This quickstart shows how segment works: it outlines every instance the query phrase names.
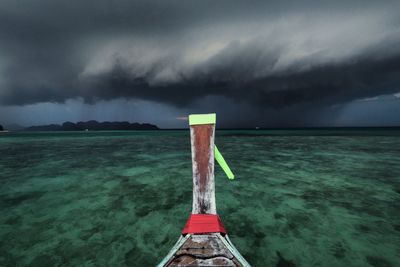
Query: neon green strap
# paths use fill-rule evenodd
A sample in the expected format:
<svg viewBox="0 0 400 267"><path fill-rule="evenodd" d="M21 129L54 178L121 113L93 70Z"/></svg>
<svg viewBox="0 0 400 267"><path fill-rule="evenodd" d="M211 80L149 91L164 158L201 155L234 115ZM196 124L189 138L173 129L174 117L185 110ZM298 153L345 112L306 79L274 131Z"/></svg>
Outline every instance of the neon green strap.
<svg viewBox="0 0 400 267"><path fill-rule="evenodd" d="M224 159L222 155L219 151L217 147L218 146L214 146L214 156L216 160L224 171L228 177L230 179L234 179L234 175Z"/></svg>

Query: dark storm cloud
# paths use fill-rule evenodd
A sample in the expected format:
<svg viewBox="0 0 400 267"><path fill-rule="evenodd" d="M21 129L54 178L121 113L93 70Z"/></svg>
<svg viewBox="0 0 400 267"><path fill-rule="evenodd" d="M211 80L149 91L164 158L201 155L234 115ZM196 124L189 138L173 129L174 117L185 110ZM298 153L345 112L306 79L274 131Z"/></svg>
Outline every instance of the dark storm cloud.
<svg viewBox="0 0 400 267"><path fill-rule="evenodd" d="M310 1L278 2L274 3L238 1L18 1L9 1L0 3L0 103L4 105L20 105L42 102L63 102L70 98L83 97L87 103L124 97L147 99L180 106L187 106L197 99L211 94L245 101L252 105L274 107L281 107L295 104L316 106L344 102L359 98L399 92L400 64L399 28L400 6L396 1L354 1L316 2Z"/></svg>
<svg viewBox="0 0 400 267"><path fill-rule="evenodd" d="M178 82L165 85L149 85L148 76L134 76L129 69L116 64L110 72L94 77L86 87L86 91L81 93L90 103L99 99L111 99L119 97L135 97L172 103L179 106L184 106L199 97L210 95L218 95L227 96L239 100L245 100L258 105L266 105L270 107L281 107L287 105L303 103L328 104L344 102L362 97L398 92L400 77L400 56L382 59L359 58L345 64L328 64L300 72L282 73L260 78L253 78L246 76L253 71L253 66L241 66L236 69L235 64L227 64L214 69L208 69L207 74L201 71L197 72L191 77L180 76ZM151 72L146 75L152 76Z"/></svg>

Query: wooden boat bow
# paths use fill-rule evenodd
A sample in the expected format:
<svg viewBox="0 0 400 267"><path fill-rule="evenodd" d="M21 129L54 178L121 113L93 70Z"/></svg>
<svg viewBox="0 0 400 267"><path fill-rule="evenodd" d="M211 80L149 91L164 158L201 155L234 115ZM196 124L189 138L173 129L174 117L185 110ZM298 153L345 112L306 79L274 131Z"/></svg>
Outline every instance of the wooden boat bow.
<svg viewBox="0 0 400 267"><path fill-rule="evenodd" d="M216 211L214 165L215 157L214 153L215 149L214 140L215 134L216 114L200 114L198 115L190 115L189 120L191 139L192 165L193 173L193 195L192 214L186 224L181 236L178 241L165 258L159 263L158 267L187 266L225 266L246 267L250 266L232 244Z"/></svg>

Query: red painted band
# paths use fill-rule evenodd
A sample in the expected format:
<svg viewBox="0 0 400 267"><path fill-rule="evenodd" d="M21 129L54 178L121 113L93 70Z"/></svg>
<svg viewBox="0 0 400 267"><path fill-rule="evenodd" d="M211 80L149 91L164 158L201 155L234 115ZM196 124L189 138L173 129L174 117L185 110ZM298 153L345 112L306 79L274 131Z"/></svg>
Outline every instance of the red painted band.
<svg viewBox="0 0 400 267"><path fill-rule="evenodd" d="M210 214L191 214L183 230L182 229L182 234L196 234L217 233L221 233L226 234L226 231L222 222L218 215Z"/></svg>

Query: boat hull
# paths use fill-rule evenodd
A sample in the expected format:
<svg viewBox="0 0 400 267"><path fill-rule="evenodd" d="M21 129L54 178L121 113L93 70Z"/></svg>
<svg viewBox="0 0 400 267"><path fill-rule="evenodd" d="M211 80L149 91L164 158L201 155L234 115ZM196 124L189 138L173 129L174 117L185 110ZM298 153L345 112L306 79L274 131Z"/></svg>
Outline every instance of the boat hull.
<svg viewBox="0 0 400 267"><path fill-rule="evenodd" d="M219 233L213 233L209 234L203 234L199 235L195 234L189 234L180 238L177 243L167 256L157 267L168 267L201 266L218 266L245 267L250 266L239 253L230 241L227 235L223 235Z"/></svg>

